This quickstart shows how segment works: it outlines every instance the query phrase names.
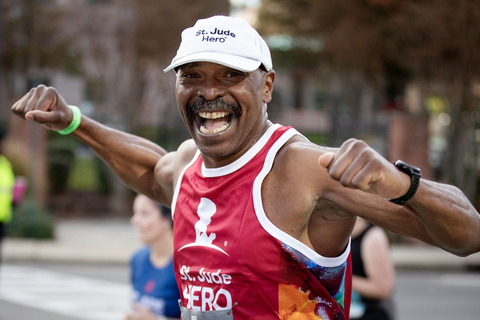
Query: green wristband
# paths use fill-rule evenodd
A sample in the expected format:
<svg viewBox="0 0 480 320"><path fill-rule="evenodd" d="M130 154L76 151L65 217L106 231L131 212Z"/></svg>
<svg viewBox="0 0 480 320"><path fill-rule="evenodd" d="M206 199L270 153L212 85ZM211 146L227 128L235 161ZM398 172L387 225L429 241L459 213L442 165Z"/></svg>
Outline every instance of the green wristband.
<svg viewBox="0 0 480 320"><path fill-rule="evenodd" d="M68 127L64 129L57 131L58 133L62 135L66 135L70 134L77 129L80 124L81 120L81 112L79 108L75 106L69 105L69 106L72 110L73 114L73 118L72 121Z"/></svg>

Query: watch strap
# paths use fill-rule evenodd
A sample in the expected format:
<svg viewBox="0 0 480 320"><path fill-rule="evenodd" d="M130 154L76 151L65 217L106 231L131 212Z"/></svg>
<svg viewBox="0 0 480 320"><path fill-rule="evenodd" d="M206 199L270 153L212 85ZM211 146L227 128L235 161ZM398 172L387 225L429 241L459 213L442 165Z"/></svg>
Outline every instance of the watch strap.
<svg viewBox="0 0 480 320"><path fill-rule="evenodd" d="M421 175L421 170L418 168L408 164L398 159L394 164L399 170L407 174L411 177L411 184L409 189L405 195L401 197L394 199L390 199L389 201L396 204L401 205L405 205L407 201L411 199L415 194L419 186Z"/></svg>

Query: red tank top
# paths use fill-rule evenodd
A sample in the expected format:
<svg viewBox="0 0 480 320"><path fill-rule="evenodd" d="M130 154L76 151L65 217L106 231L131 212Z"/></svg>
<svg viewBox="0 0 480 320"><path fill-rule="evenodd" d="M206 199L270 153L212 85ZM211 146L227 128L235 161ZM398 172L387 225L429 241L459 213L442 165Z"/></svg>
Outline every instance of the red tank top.
<svg viewBox="0 0 480 320"><path fill-rule="evenodd" d="M347 269L350 245L341 256L334 258L322 257L310 248L273 225L266 216L262 206L261 187L263 180L270 170L278 150L293 136L299 133L292 128L275 125L270 127L257 143L234 163L218 168L205 168L199 151L185 168L178 180L172 204L172 213L174 217L174 255L176 279L181 292L181 306L191 310L204 311L232 309L234 319L330 319L347 320L349 303L351 275Z"/></svg>

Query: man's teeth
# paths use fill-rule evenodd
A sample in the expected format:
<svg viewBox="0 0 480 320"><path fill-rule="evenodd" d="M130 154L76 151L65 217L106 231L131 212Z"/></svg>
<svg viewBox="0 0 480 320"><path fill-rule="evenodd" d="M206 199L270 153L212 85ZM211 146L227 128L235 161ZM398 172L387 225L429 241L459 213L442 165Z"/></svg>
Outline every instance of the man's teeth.
<svg viewBox="0 0 480 320"><path fill-rule="evenodd" d="M226 112L201 112L200 111L199 116L206 119L213 119L222 118L228 115L228 113Z"/></svg>
<svg viewBox="0 0 480 320"><path fill-rule="evenodd" d="M207 119L200 127L200 132L207 134L211 134L218 133L224 131L228 128L229 124L230 123L226 120L228 119L220 120L215 120L218 119L224 118L228 117L229 113L224 111L219 111L215 112L201 112L198 114L200 118ZM211 129L207 129L207 127L211 128L216 126L212 125L212 121L217 123L216 124L216 125L220 125L223 121L225 123L221 126L217 128ZM208 126L207 124L209 121Z"/></svg>
<svg viewBox="0 0 480 320"><path fill-rule="evenodd" d="M208 134L212 134L220 132L226 130L228 128L229 124L227 123L220 127L215 129L207 129L203 126L204 125L200 126L200 131L203 133Z"/></svg>

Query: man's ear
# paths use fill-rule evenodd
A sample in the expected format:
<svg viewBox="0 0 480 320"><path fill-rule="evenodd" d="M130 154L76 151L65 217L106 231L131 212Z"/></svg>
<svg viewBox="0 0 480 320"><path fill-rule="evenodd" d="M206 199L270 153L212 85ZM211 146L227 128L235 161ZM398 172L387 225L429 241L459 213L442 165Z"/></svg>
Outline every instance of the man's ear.
<svg viewBox="0 0 480 320"><path fill-rule="evenodd" d="M273 88L275 77L275 72L272 70L264 74L263 80L262 95L263 101L264 103L268 103L272 100L272 96Z"/></svg>

